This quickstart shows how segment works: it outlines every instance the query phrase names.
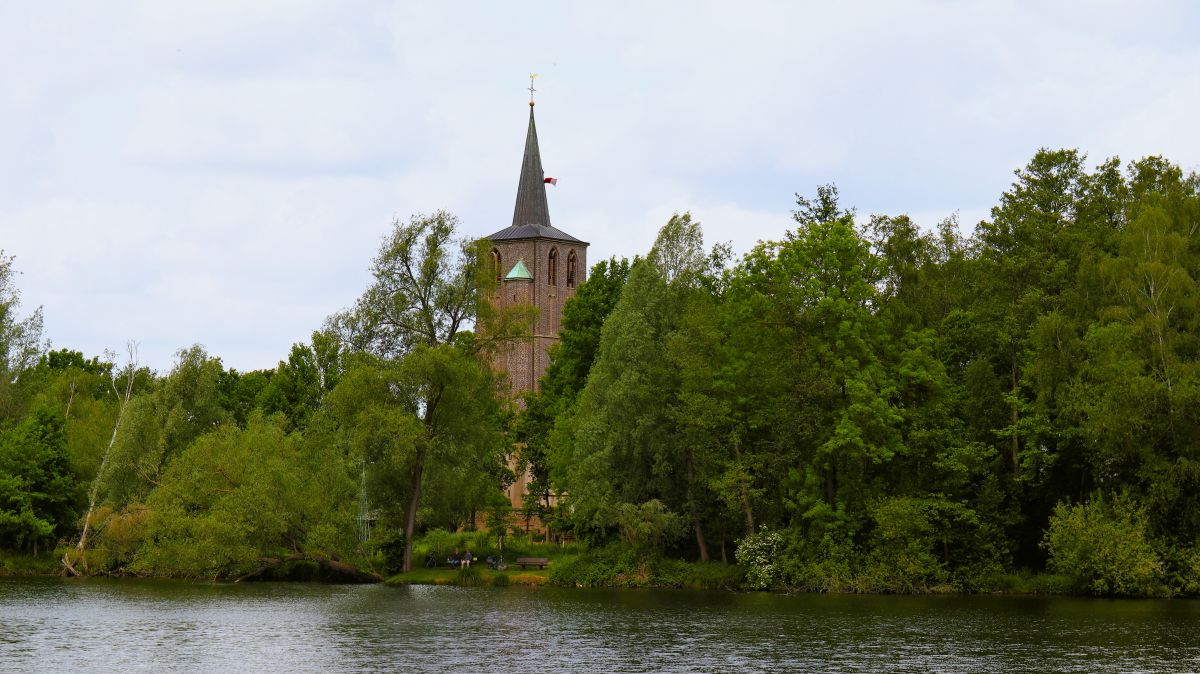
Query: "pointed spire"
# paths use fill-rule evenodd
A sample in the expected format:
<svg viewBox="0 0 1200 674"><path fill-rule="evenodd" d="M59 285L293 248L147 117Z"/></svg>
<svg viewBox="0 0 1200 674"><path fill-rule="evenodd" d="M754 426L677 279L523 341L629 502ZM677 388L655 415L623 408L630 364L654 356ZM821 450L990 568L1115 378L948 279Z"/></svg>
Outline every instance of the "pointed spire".
<svg viewBox="0 0 1200 674"><path fill-rule="evenodd" d="M513 222L513 226L536 225L550 226L543 171L541 163L532 104L532 100L525 149L517 195Z"/></svg>

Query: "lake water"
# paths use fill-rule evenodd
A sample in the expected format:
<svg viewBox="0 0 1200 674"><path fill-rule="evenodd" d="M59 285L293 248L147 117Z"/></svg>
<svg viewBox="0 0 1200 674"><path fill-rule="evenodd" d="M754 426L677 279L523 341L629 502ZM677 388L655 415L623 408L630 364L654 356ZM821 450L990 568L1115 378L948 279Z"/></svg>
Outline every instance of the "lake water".
<svg viewBox="0 0 1200 674"><path fill-rule="evenodd" d="M0 671L343 671L516 672L951 671L974 672L1043 671L1200 671L1200 601L1108 601L1066 598L976 597L789 596L675 591L623 591L540 588L490 588L347 586L295 584L197 584L120 580L0 579Z"/></svg>

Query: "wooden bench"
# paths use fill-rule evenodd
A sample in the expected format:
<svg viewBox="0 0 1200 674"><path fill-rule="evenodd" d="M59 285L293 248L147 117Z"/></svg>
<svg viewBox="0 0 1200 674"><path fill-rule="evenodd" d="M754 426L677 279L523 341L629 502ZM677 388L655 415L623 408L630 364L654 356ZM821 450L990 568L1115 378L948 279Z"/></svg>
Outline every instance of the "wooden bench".
<svg viewBox="0 0 1200 674"><path fill-rule="evenodd" d="M528 566L536 566L540 569L542 569L549 565L550 560L546 558L528 557L520 557L515 560L514 564L522 568L526 568Z"/></svg>

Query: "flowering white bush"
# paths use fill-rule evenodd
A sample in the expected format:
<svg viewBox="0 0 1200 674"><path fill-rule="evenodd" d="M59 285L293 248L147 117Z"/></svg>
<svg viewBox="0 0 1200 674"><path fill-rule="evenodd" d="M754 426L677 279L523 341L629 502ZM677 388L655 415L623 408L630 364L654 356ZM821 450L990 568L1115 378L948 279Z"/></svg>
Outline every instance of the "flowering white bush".
<svg viewBox="0 0 1200 674"><path fill-rule="evenodd" d="M784 541L782 535L763 527L759 532L745 537L739 541L735 555L737 562L747 569L745 580L747 586L754 589L768 589L776 585L778 573L777 562L783 549Z"/></svg>

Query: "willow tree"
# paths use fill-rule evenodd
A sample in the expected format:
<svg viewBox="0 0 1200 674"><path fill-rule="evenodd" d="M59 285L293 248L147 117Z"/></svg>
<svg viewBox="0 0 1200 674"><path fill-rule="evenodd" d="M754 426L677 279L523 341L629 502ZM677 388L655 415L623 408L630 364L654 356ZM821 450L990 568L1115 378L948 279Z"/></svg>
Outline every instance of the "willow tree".
<svg viewBox="0 0 1200 674"><path fill-rule="evenodd" d="M402 526L404 538L403 571L411 571L412 541L428 475L453 463L462 474L479 482L502 473L505 440L487 356L491 349L514 336L528 318L527 313L496 313L488 301L495 280L486 268L484 250L479 243L456 237L457 217L442 210L428 216L416 215L407 222L395 221L371 267L373 281L352 308L331 317L327 324L351 353L359 353L334 392L334 404L363 460L376 462L377 482L404 503ZM371 429L391 429L382 434ZM465 331L474 325L476 334Z"/></svg>

